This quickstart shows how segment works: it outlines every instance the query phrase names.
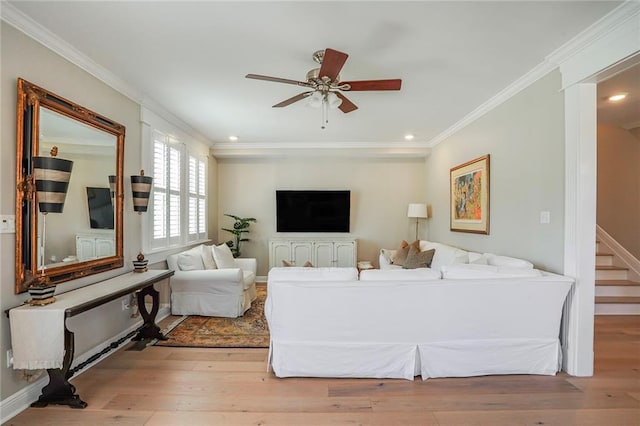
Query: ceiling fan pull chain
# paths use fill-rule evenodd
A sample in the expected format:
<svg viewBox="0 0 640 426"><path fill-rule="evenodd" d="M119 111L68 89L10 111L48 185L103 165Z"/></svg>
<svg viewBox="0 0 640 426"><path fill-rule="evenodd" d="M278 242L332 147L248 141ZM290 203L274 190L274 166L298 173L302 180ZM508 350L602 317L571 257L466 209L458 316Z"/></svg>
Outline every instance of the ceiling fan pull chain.
<svg viewBox="0 0 640 426"><path fill-rule="evenodd" d="M326 128L326 124L328 124L328 108L329 110L328 99L326 92L323 96L322 101L322 122L321 129L325 129Z"/></svg>

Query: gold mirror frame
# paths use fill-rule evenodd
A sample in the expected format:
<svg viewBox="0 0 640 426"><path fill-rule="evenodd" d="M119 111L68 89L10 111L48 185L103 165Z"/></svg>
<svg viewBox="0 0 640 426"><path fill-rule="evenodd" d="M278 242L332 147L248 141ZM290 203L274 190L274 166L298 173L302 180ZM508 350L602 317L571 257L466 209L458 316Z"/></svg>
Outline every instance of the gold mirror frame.
<svg viewBox="0 0 640 426"><path fill-rule="evenodd" d="M16 199L16 267L15 294L22 293L33 284L55 285L62 282L122 267L124 263L123 250L123 165L125 130L124 126L42 88L19 78L17 88ZM112 135L116 137L116 160L115 221L115 256L111 256L46 268L38 269L37 237L38 233L38 211L34 181L32 175L32 157L39 154L40 106L71 119Z"/></svg>

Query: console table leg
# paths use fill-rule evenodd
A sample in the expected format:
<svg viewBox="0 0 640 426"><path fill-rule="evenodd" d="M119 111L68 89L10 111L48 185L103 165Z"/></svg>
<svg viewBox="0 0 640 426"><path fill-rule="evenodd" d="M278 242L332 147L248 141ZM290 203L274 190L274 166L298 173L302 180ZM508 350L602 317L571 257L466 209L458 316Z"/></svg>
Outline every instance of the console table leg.
<svg viewBox="0 0 640 426"><path fill-rule="evenodd" d="M143 326L138 330L138 334L131 340L138 341L148 339L168 340L168 338L163 335L160 328L155 323L155 319L159 309L159 292L157 292L152 284L137 292L137 298L139 311L144 321ZM145 302L145 295L150 295L152 299L152 309L150 313L147 310Z"/></svg>
<svg viewBox="0 0 640 426"><path fill-rule="evenodd" d="M49 382L46 386L42 388L42 393L37 401L31 404L32 407L45 407L50 404L63 405L67 405L73 408L85 408L88 404L80 399L79 395L75 394L76 388L68 382L73 374L70 369L74 354L74 334L69 331L65 326L65 354L62 368L58 369L48 369Z"/></svg>

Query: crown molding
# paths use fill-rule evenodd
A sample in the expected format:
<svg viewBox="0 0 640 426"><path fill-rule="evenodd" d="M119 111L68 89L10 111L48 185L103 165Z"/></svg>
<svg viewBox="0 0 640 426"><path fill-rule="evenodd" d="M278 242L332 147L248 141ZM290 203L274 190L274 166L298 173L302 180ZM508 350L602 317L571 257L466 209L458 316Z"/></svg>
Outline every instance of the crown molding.
<svg viewBox="0 0 640 426"><path fill-rule="evenodd" d="M616 8L550 54L538 65L494 96L447 129L429 141L427 145L432 148L494 109L521 91L537 81L555 69L575 55L591 46L603 37L613 32L630 20L637 19L640 14L640 2L636 0L628 0Z"/></svg>
<svg viewBox="0 0 640 426"><path fill-rule="evenodd" d="M182 130L201 142L211 145L210 141L199 132L187 124L154 100L127 83L122 79L87 56L37 22L26 15L10 3L2 1L0 7L0 18L7 23L52 51L88 73L139 105L143 106Z"/></svg>
<svg viewBox="0 0 640 426"><path fill-rule="evenodd" d="M343 157L366 158L401 158L424 159L429 156L431 149L423 145L413 145L401 144L394 146L378 143L333 143L329 144L275 143L264 144L250 143L222 143L214 146L210 151L212 156L219 159L228 158L255 158L278 157Z"/></svg>
<svg viewBox="0 0 640 426"><path fill-rule="evenodd" d="M1 19L44 46L105 83L114 89L135 102L140 103L143 97L139 92L108 70L89 58L64 40L53 33L43 26L26 15L11 4L3 2L0 11Z"/></svg>

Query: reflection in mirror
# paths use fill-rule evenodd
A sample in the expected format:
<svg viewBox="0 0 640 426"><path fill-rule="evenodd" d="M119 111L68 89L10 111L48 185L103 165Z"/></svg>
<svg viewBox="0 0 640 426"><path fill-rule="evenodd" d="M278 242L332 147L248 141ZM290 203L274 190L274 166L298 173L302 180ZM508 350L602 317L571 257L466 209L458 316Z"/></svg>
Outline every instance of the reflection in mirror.
<svg viewBox="0 0 640 426"><path fill-rule="evenodd" d="M123 154L125 131L124 126L31 83L18 78L18 105L16 165L16 293L25 292L29 286L40 285L46 286L123 266ZM62 213L43 214L38 207L33 168L34 156L46 157L53 147L57 147L58 158L73 161L73 168Z"/></svg>
<svg viewBox="0 0 640 426"><path fill-rule="evenodd" d="M73 161L74 167L69 184L63 214L46 214L46 226L44 226L45 215L38 211L38 269L54 267L69 262L77 262L115 255L114 207L109 188L109 176L115 175L117 137L99 130L85 124L68 118L45 107L40 107L39 143L38 155L47 155L53 146L58 146L58 157Z"/></svg>

